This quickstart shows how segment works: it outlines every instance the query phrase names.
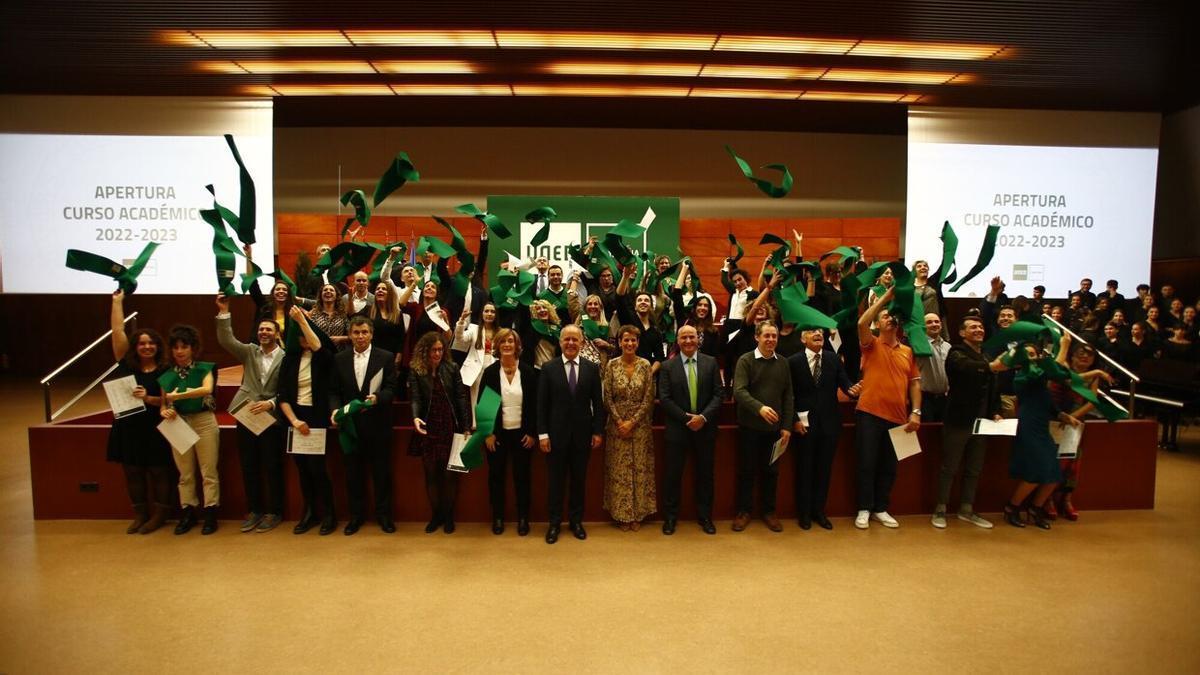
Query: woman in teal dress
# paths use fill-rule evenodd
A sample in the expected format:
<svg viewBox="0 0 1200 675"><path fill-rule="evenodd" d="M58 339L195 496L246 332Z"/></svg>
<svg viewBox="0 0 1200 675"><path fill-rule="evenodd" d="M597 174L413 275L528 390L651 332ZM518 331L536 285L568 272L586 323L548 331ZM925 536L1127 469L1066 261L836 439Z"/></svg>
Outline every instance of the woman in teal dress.
<svg viewBox="0 0 1200 675"><path fill-rule="evenodd" d="M1050 424L1056 421L1064 425L1077 426L1082 422L1065 412L1059 410L1048 388L1048 375L1040 365L1044 355L1035 345L1025 344L1018 349L1025 349L1026 359L1016 359L1007 354L999 357L993 370L1019 369L1014 381L1018 402L1018 430L1013 443L1009 468L1010 476L1019 482L1009 502L1004 509L1005 521L1015 527L1026 527L1021 515L1022 504L1033 494L1032 504L1028 509L1031 522L1041 529L1050 529L1050 522L1042 506L1063 478L1057 456L1057 446L1050 433Z"/></svg>

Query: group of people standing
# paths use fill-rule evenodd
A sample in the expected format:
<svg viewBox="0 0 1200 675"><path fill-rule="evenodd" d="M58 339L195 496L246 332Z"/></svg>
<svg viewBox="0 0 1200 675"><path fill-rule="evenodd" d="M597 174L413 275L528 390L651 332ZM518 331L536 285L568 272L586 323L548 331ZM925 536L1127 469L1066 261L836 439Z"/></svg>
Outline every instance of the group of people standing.
<svg viewBox="0 0 1200 675"><path fill-rule="evenodd" d="M933 526L946 527L946 503L960 463L964 471L958 518L982 528L992 524L973 510L974 491L983 462L983 439L971 431L976 418L1020 417L1010 473L1020 481L1004 517L1013 526L1046 525L1053 503L1069 505L1070 476L1064 481L1049 433L1050 421L1076 425L1088 411L1042 377L1007 377L1044 357L1034 345L1010 345L1001 355L983 352L984 337L1017 315L998 295L984 301L1000 308L993 326L984 308L959 322L960 344L950 347L936 295L924 293L928 264L915 266L933 357L915 357L889 307L896 289L885 281L870 295L852 334L836 349L829 331L781 323L769 279L756 294L746 271L727 264L721 278L730 295L727 320L714 322L716 302L681 268L676 277L634 287L635 268L605 269L595 278L535 260L533 302L512 304L473 276L464 292L452 290L448 261L425 259L397 266L399 249L392 249L375 277L358 271L347 288L323 282L313 300L298 299L289 283L275 282L269 297L250 289L256 305L253 338L245 343L234 336L228 298L217 296L216 330L220 346L244 366L243 380L230 408L271 415L275 421L258 435L238 424L238 442L248 510L240 530L266 532L279 526L283 510L283 462L289 434L308 435L319 429L341 434L350 512L343 533L351 536L372 516L384 532L396 531L392 515L392 401L407 397L415 430L407 454L421 458L431 517L425 532L453 532L460 474L447 468L454 447L475 430L475 404L486 388L500 395L494 432L485 439L493 533L505 532L508 474L512 471L518 535L530 533L531 461L544 454L548 471L548 544L559 538L564 514L572 535L583 540L586 473L591 453L605 449L604 507L620 529L637 531L652 514L661 513L665 535L676 531L684 467L691 454L698 526L713 535L713 471L719 409L727 396L734 401L738 428L735 531L745 530L756 513L772 532L783 529L775 511L780 451L795 452L797 520L802 528L833 528L825 510L834 455L842 428L838 391L855 400L856 527L899 527L887 510L898 464L889 434L896 426L911 434L925 421L943 422L943 454ZM124 465L136 518L128 531L146 533L161 527L170 512L169 462L176 463L181 514L175 532L183 535L202 517L204 534L216 531L220 490L213 364L202 362L199 330L176 325L165 340L151 329L123 332L123 294L112 296L113 349L122 373L134 376L148 413L115 420L108 456ZM294 454L305 506L294 533L333 533L339 525L324 455ZM191 448L174 452L155 429L158 419L181 416L201 439ZM664 412L666 472L659 508L651 424L656 399ZM808 283L814 305L838 296L838 267L831 264L819 284ZM1107 376L1063 349L1061 357L1095 383ZM1014 365L1011 353L1028 348L1028 358ZM481 237L479 270L486 260L486 231ZM367 507L368 474L372 483L373 509Z"/></svg>

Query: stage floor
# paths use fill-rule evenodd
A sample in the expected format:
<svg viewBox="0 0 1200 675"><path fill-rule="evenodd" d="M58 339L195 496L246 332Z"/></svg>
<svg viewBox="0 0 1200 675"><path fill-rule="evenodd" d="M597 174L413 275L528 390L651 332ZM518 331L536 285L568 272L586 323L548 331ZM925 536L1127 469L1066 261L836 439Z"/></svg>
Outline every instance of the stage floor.
<svg viewBox="0 0 1200 675"><path fill-rule="evenodd" d="M1021 670L1200 672L1200 635L1193 629L1195 597L1200 597L1200 432L1186 428L1180 454L1159 453L1155 510L1084 512L1079 523L1058 523L1048 532L1002 526L987 532L953 520L946 532L930 528L927 516L902 517L900 530L855 531L848 519L835 519L835 531L802 531L791 522L777 535L756 522L739 535L720 522L718 536L706 537L688 522L670 539L652 527L630 534L596 523L585 543L567 537L551 548L542 542L540 524L523 540L512 529L495 538L484 523L464 523L455 535L424 535L419 524L404 524L391 536L368 524L356 537L293 536L290 523L267 535L243 535L228 521L215 536L123 535L125 521L33 521L26 428L41 421L41 397L34 381L0 379L0 565L4 571L0 602L0 672L165 672L204 669L275 672L411 671L746 672L846 671Z"/></svg>

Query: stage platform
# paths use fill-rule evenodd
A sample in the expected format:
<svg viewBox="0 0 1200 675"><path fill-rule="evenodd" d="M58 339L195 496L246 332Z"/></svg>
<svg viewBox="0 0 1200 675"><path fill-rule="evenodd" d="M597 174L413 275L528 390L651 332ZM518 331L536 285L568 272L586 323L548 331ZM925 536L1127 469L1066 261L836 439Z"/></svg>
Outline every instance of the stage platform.
<svg viewBox="0 0 1200 675"><path fill-rule="evenodd" d="M108 410L29 428L29 451L35 519L124 518L130 513L121 466L104 460L112 417ZM1082 443L1083 465L1075 503L1085 510L1154 508L1157 424L1149 419L1116 422L1088 421ZM923 453L900 462L890 510L895 515L931 512L941 459L940 424L924 424L919 432ZM413 431L408 403L396 402L393 460L395 518L400 521L425 521L429 515L424 490L420 459L405 454ZM732 403L722 406L717 442L714 518L733 518L736 434ZM854 435L852 409L846 402L828 503L829 516L854 515ZM238 519L245 513L245 506L234 419L224 412L218 414L221 430L221 518ZM991 438L975 507L982 512L998 512L1014 488L1007 469L1011 439ZM463 476L456 518L465 522L491 520L485 465ZM604 458L602 450L590 454L585 518L589 521L609 520L602 508ZM778 498L779 517L794 516L792 452L781 458ZM342 454L334 436L327 456L340 516L347 516ZM533 519L544 519L546 511L546 466L537 452L533 460ZM285 518L295 520L302 509L296 467L289 460L286 465L287 496ZM218 380L218 409L225 410L242 376L239 367L220 369ZM660 487L664 469L661 413L655 414L655 469ZM682 519L694 518L690 462L684 477ZM516 518L510 480L508 519ZM951 497L951 509L957 504L957 491Z"/></svg>

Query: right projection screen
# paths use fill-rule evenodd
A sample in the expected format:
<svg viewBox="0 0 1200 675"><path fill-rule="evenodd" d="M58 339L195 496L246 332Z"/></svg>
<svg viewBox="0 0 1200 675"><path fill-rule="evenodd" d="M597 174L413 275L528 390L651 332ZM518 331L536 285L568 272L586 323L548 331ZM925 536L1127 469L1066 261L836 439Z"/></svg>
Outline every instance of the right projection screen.
<svg viewBox="0 0 1200 675"><path fill-rule="evenodd" d="M987 295L992 277L1001 276L1008 296L1031 295L1034 285L1045 285L1047 297L1061 298L1077 288L1082 277L1093 278L1096 289L1103 289L1105 279L1116 279L1128 295L1137 284L1149 282L1160 118L1154 114L923 108L910 110L908 121L908 176L905 257L909 265L925 259L935 271L942 257L941 231L948 220L959 239L957 266L960 279L974 266L989 225L1000 225L994 258L984 271L952 294L949 284L942 288L948 297L979 297Z"/></svg>

